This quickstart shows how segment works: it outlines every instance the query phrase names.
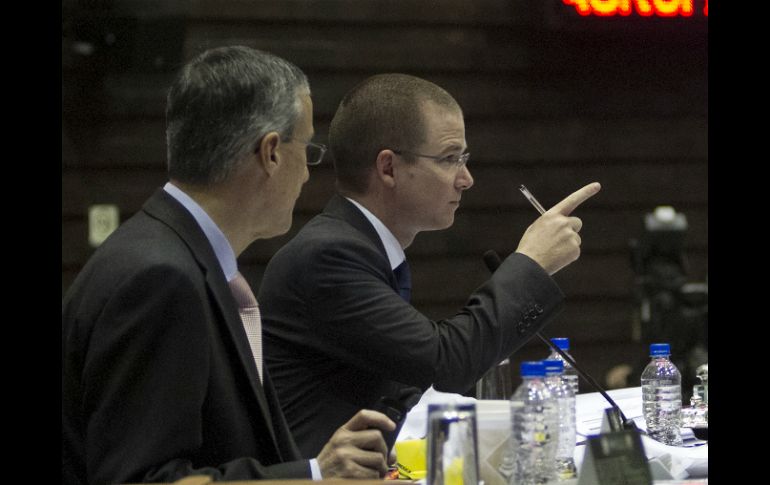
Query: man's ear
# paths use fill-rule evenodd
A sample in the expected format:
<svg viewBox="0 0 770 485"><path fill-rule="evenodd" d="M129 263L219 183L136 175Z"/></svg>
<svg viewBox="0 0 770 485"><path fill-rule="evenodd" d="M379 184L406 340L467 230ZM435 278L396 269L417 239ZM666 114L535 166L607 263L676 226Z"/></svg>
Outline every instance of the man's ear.
<svg viewBox="0 0 770 485"><path fill-rule="evenodd" d="M395 155L393 151L388 149L386 149L379 152L376 159L375 168L375 174L377 179L385 186L392 189L395 185L395 170L394 166L395 160Z"/></svg>
<svg viewBox="0 0 770 485"><path fill-rule="evenodd" d="M280 135L274 131L264 135L260 142L258 149L255 154L257 158L257 162L261 165L266 174L271 175L278 166L280 159L277 150L280 143Z"/></svg>

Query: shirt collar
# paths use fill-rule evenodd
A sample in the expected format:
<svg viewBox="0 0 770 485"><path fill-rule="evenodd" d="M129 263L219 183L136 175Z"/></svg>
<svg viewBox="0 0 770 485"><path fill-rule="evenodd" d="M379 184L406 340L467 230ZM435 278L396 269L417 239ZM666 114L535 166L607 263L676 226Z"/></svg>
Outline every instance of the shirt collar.
<svg viewBox="0 0 770 485"><path fill-rule="evenodd" d="M385 248L388 259L392 269L394 269L402 263L406 258L405 253L403 249L396 238L388 228L371 212L358 202L352 199L344 197L356 206L370 222L379 236Z"/></svg>
<svg viewBox="0 0 770 485"><path fill-rule="evenodd" d="M169 181L163 188L166 192L183 205L191 214L201 228L212 247L228 282L235 277L237 271L237 264L233 249L222 231L200 205L182 190L174 185Z"/></svg>

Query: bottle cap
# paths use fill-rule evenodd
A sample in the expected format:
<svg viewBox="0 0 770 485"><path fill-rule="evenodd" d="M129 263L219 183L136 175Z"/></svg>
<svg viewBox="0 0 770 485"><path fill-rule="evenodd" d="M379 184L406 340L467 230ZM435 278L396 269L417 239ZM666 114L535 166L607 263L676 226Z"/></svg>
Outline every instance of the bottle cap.
<svg viewBox="0 0 770 485"><path fill-rule="evenodd" d="M521 363L520 368L522 377L545 377L545 366L542 361L526 361Z"/></svg>
<svg viewBox="0 0 770 485"><path fill-rule="evenodd" d="M657 356L669 356L671 352L670 351L670 344L666 343L654 343L650 345L650 357Z"/></svg>
<svg viewBox="0 0 770 485"><path fill-rule="evenodd" d="M564 362L561 360L551 359L543 360L546 375L557 375L562 373L564 368Z"/></svg>
<svg viewBox="0 0 770 485"><path fill-rule="evenodd" d="M570 347L569 344L569 338L552 338L551 340L559 349L563 350L568 351Z"/></svg>

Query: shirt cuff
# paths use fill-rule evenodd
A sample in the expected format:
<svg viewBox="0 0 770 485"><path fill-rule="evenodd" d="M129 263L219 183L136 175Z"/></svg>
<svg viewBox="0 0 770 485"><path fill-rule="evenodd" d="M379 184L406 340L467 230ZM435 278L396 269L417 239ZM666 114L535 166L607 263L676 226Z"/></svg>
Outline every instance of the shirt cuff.
<svg viewBox="0 0 770 485"><path fill-rule="evenodd" d="M311 475L313 480L322 480L322 476L320 468L318 464L317 459L314 458L309 460L311 471Z"/></svg>

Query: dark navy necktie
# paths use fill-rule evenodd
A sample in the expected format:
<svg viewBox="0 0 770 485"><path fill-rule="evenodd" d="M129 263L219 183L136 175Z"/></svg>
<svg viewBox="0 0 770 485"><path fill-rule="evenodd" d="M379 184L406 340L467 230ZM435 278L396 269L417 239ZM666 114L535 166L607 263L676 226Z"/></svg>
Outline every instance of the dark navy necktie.
<svg viewBox="0 0 770 485"><path fill-rule="evenodd" d="M411 280L411 274L409 266L405 259L402 263L393 270L396 278L399 289L399 293L405 301L410 302L411 296L411 289L412 285Z"/></svg>

